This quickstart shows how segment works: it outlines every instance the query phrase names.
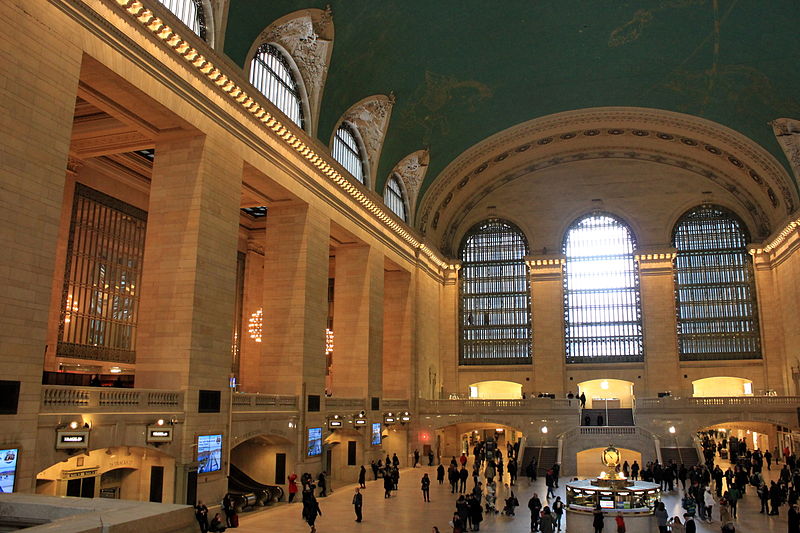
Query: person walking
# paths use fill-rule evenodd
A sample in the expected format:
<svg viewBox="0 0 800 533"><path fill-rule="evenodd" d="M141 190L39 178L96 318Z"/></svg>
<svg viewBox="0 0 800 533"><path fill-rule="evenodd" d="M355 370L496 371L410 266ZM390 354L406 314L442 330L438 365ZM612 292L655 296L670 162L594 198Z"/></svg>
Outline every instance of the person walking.
<svg viewBox="0 0 800 533"><path fill-rule="evenodd" d="M656 507L654 513L659 533L668 533L668 524L669 516L665 508L664 503L660 501L656 503Z"/></svg>
<svg viewBox="0 0 800 533"><path fill-rule="evenodd" d="M712 515L712 511L715 501L710 488L704 488L703 501L706 511L705 515L706 517L706 521L710 524L713 520Z"/></svg>
<svg viewBox="0 0 800 533"><path fill-rule="evenodd" d="M581 406L581 409L584 409L586 404L586 397L584 392L581 392L579 398Z"/></svg>
<svg viewBox="0 0 800 533"><path fill-rule="evenodd" d="M798 506L796 502L790 506L788 513L788 533L800 533L800 510L798 510Z"/></svg>
<svg viewBox="0 0 800 533"><path fill-rule="evenodd" d="M288 478L288 493L289 491L288 503L292 503L298 491L297 481L297 477L296 473L292 473Z"/></svg>
<svg viewBox="0 0 800 533"><path fill-rule="evenodd" d="M432 450L432 448L428 453L428 458L429 462L428 466L434 466L434 454Z"/></svg>
<svg viewBox="0 0 800 533"><path fill-rule="evenodd" d="M322 515L322 513L317 500L313 493L314 487L311 483L303 492L303 518L310 527L310 533L315 533L316 531L315 524L317 517Z"/></svg>
<svg viewBox="0 0 800 533"><path fill-rule="evenodd" d="M429 492L430 488L430 480L427 473L424 473L421 479L421 488L423 496L423 502L430 502Z"/></svg>
<svg viewBox="0 0 800 533"><path fill-rule="evenodd" d="M552 506L552 510L554 514L555 523L554 524L557 528L558 531L561 531L561 525L564 509L564 505L562 501L560 496L557 496L555 501Z"/></svg>
<svg viewBox="0 0 800 533"><path fill-rule="evenodd" d="M378 478L379 465L374 462L376 461L372 460L370 464L373 474L375 482Z"/></svg>
<svg viewBox="0 0 800 533"><path fill-rule="evenodd" d="M554 533L554 520L553 516L549 507L545 506L542 511L539 526L540 533Z"/></svg>
<svg viewBox="0 0 800 533"><path fill-rule="evenodd" d="M413 453L413 468L416 468L419 464L419 462L420 454L418 449L415 449Z"/></svg>
<svg viewBox="0 0 800 533"><path fill-rule="evenodd" d="M461 494L466 493L467 481L469 477L469 472L463 464L458 474L459 476L459 491Z"/></svg>
<svg viewBox="0 0 800 533"><path fill-rule="evenodd" d="M365 485L366 470L364 466L362 464L360 470L359 474L358 481L360 488L366 488Z"/></svg>
<svg viewBox="0 0 800 533"><path fill-rule="evenodd" d="M618 512L616 517L615 518L615 524L617 529L617 533L626 533L626 525L624 519L624 518L621 512Z"/></svg>
<svg viewBox="0 0 800 533"><path fill-rule="evenodd" d="M602 509L599 504L598 504L593 511L593 523L594 533L602 533L604 526L604 513Z"/></svg>
<svg viewBox="0 0 800 533"><path fill-rule="evenodd" d="M322 471L318 476L318 486L320 490L320 497L327 497L327 485L325 471Z"/></svg>
<svg viewBox="0 0 800 533"><path fill-rule="evenodd" d="M780 506L782 499L782 492L780 488L776 482L772 480L769 490L769 496L771 508L769 515L777 516L779 514L778 510Z"/></svg>
<svg viewBox="0 0 800 533"><path fill-rule="evenodd" d="M542 504L539 498L537 493L534 493L528 503L528 506L531 513L531 531L538 531L539 522L540 518L540 513L542 508Z"/></svg>
<svg viewBox="0 0 800 533"><path fill-rule="evenodd" d="M362 512L363 496L360 492L360 487L355 487L355 493L353 497L352 503L354 507L356 518L355 522L362 523Z"/></svg>

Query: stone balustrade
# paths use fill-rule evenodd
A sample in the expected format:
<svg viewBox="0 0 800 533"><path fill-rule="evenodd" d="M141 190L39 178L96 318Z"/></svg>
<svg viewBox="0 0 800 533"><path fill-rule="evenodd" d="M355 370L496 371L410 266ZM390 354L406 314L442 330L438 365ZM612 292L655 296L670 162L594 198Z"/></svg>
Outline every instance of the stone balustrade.
<svg viewBox="0 0 800 533"><path fill-rule="evenodd" d="M632 426L582 426L578 428L580 435L634 435L640 433L639 428Z"/></svg>
<svg viewBox="0 0 800 533"><path fill-rule="evenodd" d="M236 392L233 397L233 412L240 412L279 411L297 411L298 407L298 400L297 396L289 395L276 395L253 393L244 393Z"/></svg>
<svg viewBox="0 0 800 533"><path fill-rule="evenodd" d="M366 400L363 398L340 398L330 397L325 399L325 407L329 410L366 410Z"/></svg>
<svg viewBox="0 0 800 533"><path fill-rule="evenodd" d="M738 397L694 397L690 398L674 397L652 398L636 398L636 409L663 409L709 407L758 409L762 408L768 410L794 410L800 403L800 396L742 396Z"/></svg>
<svg viewBox="0 0 800 533"><path fill-rule="evenodd" d="M44 385L41 391L41 413L122 412L169 412L182 411L184 407L184 396L182 392L174 391L142 389L95 387L79 387Z"/></svg>
<svg viewBox="0 0 800 533"><path fill-rule="evenodd" d="M407 410L410 408L409 404L409 400L405 399L385 399L381 401L381 409L385 411L398 411Z"/></svg>
<svg viewBox="0 0 800 533"><path fill-rule="evenodd" d="M514 413L533 411L552 411L556 410L572 412L577 411L580 405L580 401L575 399L557 398L531 398L527 399L492 400L486 399L471 399L419 400L419 412L425 414L436 414L445 413L449 414L474 413L495 413L499 412Z"/></svg>

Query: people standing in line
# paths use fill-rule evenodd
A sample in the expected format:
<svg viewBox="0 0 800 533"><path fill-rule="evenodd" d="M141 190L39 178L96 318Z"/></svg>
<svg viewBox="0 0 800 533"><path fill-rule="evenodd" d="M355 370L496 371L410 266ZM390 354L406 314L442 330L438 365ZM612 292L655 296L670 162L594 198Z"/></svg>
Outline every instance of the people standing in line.
<svg viewBox="0 0 800 533"><path fill-rule="evenodd" d="M292 503L298 491L297 481L297 477L296 473L292 473L288 478L288 493L289 491L288 503Z"/></svg>
<svg viewBox="0 0 800 533"><path fill-rule="evenodd" d="M209 528L208 513L208 508L204 505L202 501L198 501L195 507L195 517L198 522L201 533L207 533Z"/></svg>
<svg viewBox="0 0 800 533"><path fill-rule="evenodd" d="M430 480L427 473L424 473L421 479L421 488L423 496L423 502L430 502L430 498L429 494L430 490Z"/></svg>
<svg viewBox="0 0 800 533"><path fill-rule="evenodd" d="M594 533L602 533L604 526L604 513L602 509L599 504L598 504L593 511L593 521Z"/></svg>
<svg viewBox="0 0 800 533"><path fill-rule="evenodd" d="M363 496L360 492L360 487L356 487L354 495L352 501L356 518L355 522L362 523L362 514Z"/></svg>
<svg viewBox="0 0 800 533"><path fill-rule="evenodd" d="M445 474L445 470L441 462L437 468L437 480L440 485L442 485L444 480Z"/></svg>

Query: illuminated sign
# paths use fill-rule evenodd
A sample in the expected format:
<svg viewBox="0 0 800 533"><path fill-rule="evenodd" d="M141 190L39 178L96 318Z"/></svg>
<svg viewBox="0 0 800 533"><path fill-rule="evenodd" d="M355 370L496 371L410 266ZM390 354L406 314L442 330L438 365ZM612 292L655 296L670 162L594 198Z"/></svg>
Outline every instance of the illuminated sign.
<svg viewBox="0 0 800 533"><path fill-rule="evenodd" d="M215 435L204 435L198 436L198 461L200 464L198 468L198 473L205 473L217 471L221 469L222 455L222 435L219 434Z"/></svg>
<svg viewBox="0 0 800 533"><path fill-rule="evenodd" d="M14 448L15 449L6 449L0 450L0 493L10 493L14 491L15 478L16 472L18 449Z"/></svg>
<svg viewBox="0 0 800 533"><path fill-rule="evenodd" d="M330 419L328 422L328 426L333 429L342 427L342 420L338 419Z"/></svg>
<svg viewBox="0 0 800 533"><path fill-rule="evenodd" d="M374 447L381 444L381 431L382 433L381 423L372 423L372 434L371 443Z"/></svg>
<svg viewBox="0 0 800 533"><path fill-rule="evenodd" d="M173 428L169 426L148 426L147 431L147 437L146 441L149 443L172 442L173 438L172 432Z"/></svg>
<svg viewBox="0 0 800 533"><path fill-rule="evenodd" d="M65 449L83 449L88 448L89 434L89 430L79 430L75 431L71 430L66 431L62 430L57 430L56 449L62 450Z"/></svg>
<svg viewBox="0 0 800 533"><path fill-rule="evenodd" d="M318 427L316 428L308 428L308 441L307 456L316 456L321 455L322 451L322 428Z"/></svg>

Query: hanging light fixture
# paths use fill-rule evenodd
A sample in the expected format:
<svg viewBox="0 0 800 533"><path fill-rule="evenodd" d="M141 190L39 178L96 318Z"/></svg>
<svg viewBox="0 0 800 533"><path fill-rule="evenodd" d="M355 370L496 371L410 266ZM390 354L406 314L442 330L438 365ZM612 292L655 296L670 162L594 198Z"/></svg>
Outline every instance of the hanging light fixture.
<svg viewBox="0 0 800 533"><path fill-rule="evenodd" d="M326 327L326 336L325 351L326 355L332 353L334 349L334 334L332 330Z"/></svg>
<svg viewBox="0 0 800 533"><path fill-rule="evenodd" d="M252 314L248 321L248 331L250 338L259 343L262 342L262 329L263 323L262 308L260 308Z"/></svg>
<svg viewBox="0 0 800 533"><path fill-rule="evenodd" d="M78 309L78 305L73 299L72 294L68 294L65 309L65 314L64 323L67 324L71 322L71 316L73 313L77 313Z"/></svg>

